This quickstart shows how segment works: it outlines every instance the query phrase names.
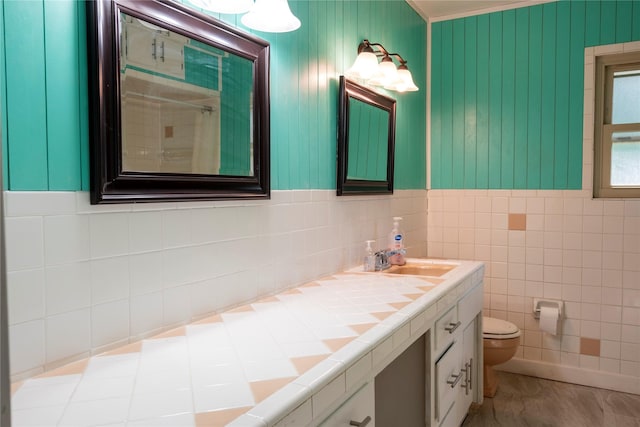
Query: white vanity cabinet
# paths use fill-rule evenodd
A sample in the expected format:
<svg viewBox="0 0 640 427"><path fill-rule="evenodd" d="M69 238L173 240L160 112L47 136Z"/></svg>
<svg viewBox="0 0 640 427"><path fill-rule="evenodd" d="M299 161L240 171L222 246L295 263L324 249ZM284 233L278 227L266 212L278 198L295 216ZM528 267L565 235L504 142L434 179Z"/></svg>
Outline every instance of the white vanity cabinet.
<svg viewBox="0 0 640 427"><path fill-rule="evenodd" d="M482 366L482 335L481 330L482 286L476 286L460 299L458 303L436 321L436 330L433 356L436 361L435 365L434 396L434 417L431 425L444 426L460 426L472 402L482 402L482 376L480 370Z"/></svg>

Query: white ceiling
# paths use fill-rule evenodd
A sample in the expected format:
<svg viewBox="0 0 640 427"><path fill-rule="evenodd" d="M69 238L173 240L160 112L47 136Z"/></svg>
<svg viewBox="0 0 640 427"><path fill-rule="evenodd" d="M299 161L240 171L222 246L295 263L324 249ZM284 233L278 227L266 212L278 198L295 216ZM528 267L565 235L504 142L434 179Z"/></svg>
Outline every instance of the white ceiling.
<svg viewBox="0 0 640 427"><path fill-rule="evenodd" d="M446 1L432 0L407 0L422 17L437 20L446 17L450 18L483 12L489 12L501 8L510 8L528 5L541 2L533 2L529 0L450 0Z"/></svg>

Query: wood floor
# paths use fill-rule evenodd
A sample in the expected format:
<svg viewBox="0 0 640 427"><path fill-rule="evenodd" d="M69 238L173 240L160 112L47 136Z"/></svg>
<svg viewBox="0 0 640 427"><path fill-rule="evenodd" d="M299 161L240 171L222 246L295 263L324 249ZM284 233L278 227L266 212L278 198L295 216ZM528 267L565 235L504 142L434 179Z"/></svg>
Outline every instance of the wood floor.
<svg viewBox="0 0 640 427"><path fill-rule="evenodd" d="M462 426L467 427L493 426L516 427L526 426L581 427L640 427L640 395L629 394L507 373L499 372L499 381L498 392L494 398L485 398L483 405L472 407Z"/></svg>

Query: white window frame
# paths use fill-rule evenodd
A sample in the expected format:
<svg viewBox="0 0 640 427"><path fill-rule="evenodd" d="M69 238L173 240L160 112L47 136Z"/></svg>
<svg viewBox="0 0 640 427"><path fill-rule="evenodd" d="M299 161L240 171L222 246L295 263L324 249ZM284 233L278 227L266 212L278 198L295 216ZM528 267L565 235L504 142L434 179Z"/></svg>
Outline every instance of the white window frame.
<svg viewBox="0 0 640 427"><path fill-rule="evenodd" d="M611 186L611 164L612 142L611 137L614 132L640 131L640 123L622 124L611 124L613 89L613 78L614 72L640 68L640 49L624 49L624 45L620 45L622 52L603 53L595 56L594 67L595 80L594 89L594 128L593 139L594 143L593 186L593 197L598 198L640 198L640 186ZM617 50L608 48L604 52Z"/></svg>

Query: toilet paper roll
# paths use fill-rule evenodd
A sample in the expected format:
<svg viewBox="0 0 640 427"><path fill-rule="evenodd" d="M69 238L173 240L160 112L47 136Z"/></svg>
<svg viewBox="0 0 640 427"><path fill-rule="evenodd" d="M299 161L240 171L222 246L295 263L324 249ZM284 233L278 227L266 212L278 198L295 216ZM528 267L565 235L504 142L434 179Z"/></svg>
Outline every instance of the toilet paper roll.
<svg viewBox="0 0 640 427"><path fill-rule="evenodd" d="M559 315L559 310L557 307L549 306L542 306L540 309L540 329L545 332L555 335L557 334Z"/></svg>

